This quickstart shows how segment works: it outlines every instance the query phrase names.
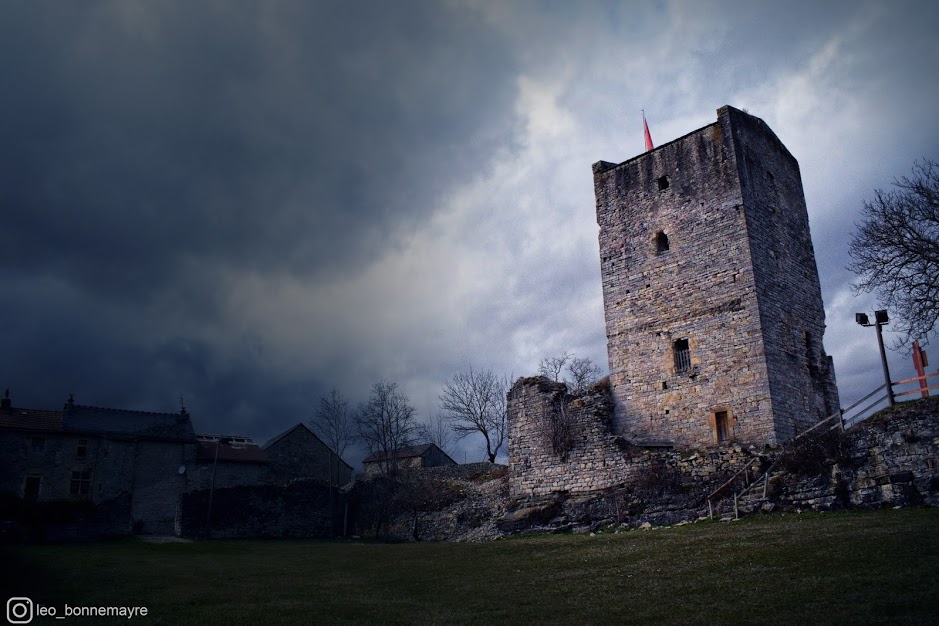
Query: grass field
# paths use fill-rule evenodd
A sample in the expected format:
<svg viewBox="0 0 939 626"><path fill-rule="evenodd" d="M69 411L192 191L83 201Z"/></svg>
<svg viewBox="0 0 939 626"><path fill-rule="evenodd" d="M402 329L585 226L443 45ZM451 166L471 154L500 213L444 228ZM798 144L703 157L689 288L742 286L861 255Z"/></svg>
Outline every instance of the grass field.
<svg viewBox="0 0 939 626"><path fill-rule="evenodd" d="M380 623L463 624L706 623L939 623L939 509L906 509L865 512L778 515L617 534L528 536L480 544L384 544L300 541L221 541L157 544L133 540L91 545L4 547L0 553L7 596L22 595L62 612L63 604L147 606L149 615L129 623Z"/></svg>

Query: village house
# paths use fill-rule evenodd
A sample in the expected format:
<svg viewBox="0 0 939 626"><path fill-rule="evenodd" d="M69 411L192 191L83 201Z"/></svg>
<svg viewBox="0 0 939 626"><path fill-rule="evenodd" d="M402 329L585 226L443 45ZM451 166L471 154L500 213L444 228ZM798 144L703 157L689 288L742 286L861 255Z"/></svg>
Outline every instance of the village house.
<svg viewBox="0 0 939 626"><path fill-rule="evenodd" d="M198 491L279 484L290 478L311 478L328 483L330 459L341 485L351 479L352 468L301 424L274 438L263 449L248 436L195 434L189 413L183 406L177 414L78 405L71 395L61 411L14 407L8 390L0 402L0 494L6 494L5 507L15 503L81 507L92 506L95 528L77 535L179 534L179 505L184 494Z"/></svg>
<svg viewBox="0 0 939 626"><path fill-rule="evenodd" d="M369 455L363 461L363 472L365 476L374 476L384 473L388 467L393 465L396 470L409 469L416 469L454 465L458 464L449 455L436 445L432 443L428 443L400 448L389 454L378 452Z"/></svg>
<svg viewBox="0 0 939 626"><path fill-rule="evenodd" d="M270 460L273 482L284 482L297 478L310 478L329 482L332 477L335 485L343 485L351 481L353 468L340 457L302 422L269 440L263 447L263 451Z"/></svg>
<svg viewBox="0 0 939 626"><path fill-rule="evenodd" d="M40 502L90 502L96 505L121 501L128 532L169 534L173 532L179 495L187 490L187 469L195 463L197 447L189 415L184 409L177 413L159 413L77 405L71 396L61 412L14 407L7 391L0 406L0 488L25 500Z"/></svg>

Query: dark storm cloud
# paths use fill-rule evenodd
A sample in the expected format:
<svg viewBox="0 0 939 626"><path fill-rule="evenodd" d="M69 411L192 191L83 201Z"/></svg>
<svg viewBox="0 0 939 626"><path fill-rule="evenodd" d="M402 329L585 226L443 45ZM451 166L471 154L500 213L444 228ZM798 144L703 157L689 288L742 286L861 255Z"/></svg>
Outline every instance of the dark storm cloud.
<svg viewBox="0 0 939 626"><path fill-rule="evenodd" d="M128 2L62 3L5 3L0 24L0 159L3 236L0 263L7 299L19 303L0 314L8 338L2 384L12 385L16 402L54 407L71 391L82 401L156 410L174 410L177 393L185 393L200 429L242 424L248 432L276 428L257 421L305 419L315 396L327 383L306 380L302 371L287 376L263 360L263 342L249 329L217 327L231 282L244 272L332 281L367 266L435 210L439 195L447 186L484 166L492 150L512 139L514 83L510 61L499 53L503 43L469 13L421 3L132 3Z"/></svg>
<svg viewBox="0 0 939 626"><path fill-rule="evenodd" d="M492 73L499 44L468 15L401 4L280 3L236 4L54 4L7 4L0 32L0 74L6 77L1 123L3 184L2 197L7 244L0 252L3 267L48 272L117 297L138 297L184 278L185 262L305 274L361 267L394 242L395 234L432 211L436 193L482 160L511 130L508 117L513 87L506 74Z"/></svg>

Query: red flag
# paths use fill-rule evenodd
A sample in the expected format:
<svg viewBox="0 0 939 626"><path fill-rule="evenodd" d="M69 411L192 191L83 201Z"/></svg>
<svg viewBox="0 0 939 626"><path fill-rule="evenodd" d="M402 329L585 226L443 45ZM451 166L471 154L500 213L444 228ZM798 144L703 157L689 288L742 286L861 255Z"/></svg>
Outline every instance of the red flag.
<svg viewBox="0 0 939 626"><path fill-rule="evenodd" d="M645 118L644 113L643 114L644 135L645 141L645 147L646 151L651 151L654 147L648 125Z"/></svg>

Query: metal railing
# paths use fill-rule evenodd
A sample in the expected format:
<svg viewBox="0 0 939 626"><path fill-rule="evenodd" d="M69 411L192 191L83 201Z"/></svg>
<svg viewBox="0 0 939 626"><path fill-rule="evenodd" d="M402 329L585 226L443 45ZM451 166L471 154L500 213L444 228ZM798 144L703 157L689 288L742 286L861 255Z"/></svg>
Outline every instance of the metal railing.
<svg viewBox="0 0 939 626"><path fill-rule="evenodd" d="M859 424L889 405L889 396L886 383L872 391L850 406L833 414L802 432L784 445L790 446L803 437L827 425L820 433L836 429L847 430ZM760 456L755 454L745 465L707 497L709 517L713 519L714 505L724 498L717 498L723 494L743 476L744 486L733 494L735 519L739 519L739 499L748 493L761 482L763 483L763 497L766 498L769 476L778 464L784 451L783 447L773 462L756 477L751 480L752 461ZM894 391L894 398L918 393L927 398L929 391L939 389L939 384L927 385L926 380L939 376L939 372L931 374L892 382L890 387L895 388L916 383L916 387L908 390Z"/></svg>

